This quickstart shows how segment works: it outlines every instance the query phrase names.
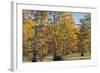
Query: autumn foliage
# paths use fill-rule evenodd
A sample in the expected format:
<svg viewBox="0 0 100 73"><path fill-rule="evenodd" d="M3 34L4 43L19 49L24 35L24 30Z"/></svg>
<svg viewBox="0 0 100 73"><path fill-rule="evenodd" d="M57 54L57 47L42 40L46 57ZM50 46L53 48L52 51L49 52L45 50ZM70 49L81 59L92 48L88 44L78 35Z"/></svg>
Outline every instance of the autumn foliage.
<svg viewBox="0 0 100 73"><path fill-rule="evenodd" d="M59 58L59 60L63 60L65 56L69 54L79 52L77 53L82 53L90 51L91 47L90 46L90 34L91 30L90 26L87 26L87 24L82 23L79 27L75 22L72 17L72 13L68 12L62 12L46 11L23 10L23 59L26 58L30 59L31 60L38 61L42 61L48 56L53 56L53 60ZM80 20L85 22L87 20ZM84 19L86 19L85 17ZM89 19L88 17L87 19Z"/></svg>

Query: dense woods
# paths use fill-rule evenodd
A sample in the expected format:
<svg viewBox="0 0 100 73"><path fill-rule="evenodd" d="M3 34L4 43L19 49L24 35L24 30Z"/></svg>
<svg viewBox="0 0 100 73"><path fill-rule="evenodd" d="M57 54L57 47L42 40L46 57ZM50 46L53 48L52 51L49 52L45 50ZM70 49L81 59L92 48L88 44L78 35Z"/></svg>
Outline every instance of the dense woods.
<svg viewBox="0 0 100 73"><path fill-rule="evenodd" d="M67 60L67 56L78 53L78 56L82 57L85 56L85 55L87 52L90 59L91 47L91 15L89 13L85 14L83 18L81 20L80 18L80 23L78 26L75 22L73 18L73 16L71 12L47 11L43 11L27 10L23 10L23 61L28 61L26 60L33 62L44 61L50 57L51 57L51 60L49 61L54 61Z"/></svg>

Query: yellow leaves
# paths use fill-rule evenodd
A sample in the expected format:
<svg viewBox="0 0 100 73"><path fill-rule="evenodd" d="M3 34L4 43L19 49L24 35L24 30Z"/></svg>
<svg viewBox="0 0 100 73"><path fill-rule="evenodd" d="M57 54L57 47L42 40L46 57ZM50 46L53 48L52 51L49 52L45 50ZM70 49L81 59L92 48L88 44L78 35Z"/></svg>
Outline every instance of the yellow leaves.
<svg viewBox="0 0 100 73"><path fill-rule="evenodd" d="M33 26L37 23L35 21L30 18L31 19L27 19L23 20L23 24L25 25L32 26L33 24Z"/></svg>
<svg viewBox="0 0 100 73"><path fill-rule="evenodd" d="M28 19L24 19L23 21L23 25L24 39L25 40L32 39L30 38L35 39L35 41L33 40L32 41L31 45L33 45L34 46L33 42L37 44L38 45L39 45L37 49L40 52L38 53L42 55L41 56L46 52L48 52L46 51L52 49L57 50L55 51L60 53L58 54L62 54L62 52L63 48L64 50L68 50L72 51L74 48L74 50L77 49L78 38L77 34L78 34L80 29L77 27L72 17L72 14L67 12L61 12L58 16L58 18L51 18L54 19L54 22L50 24L48 21L49 21L47 17L48 16L46 11L45 14L43 11L42 14L37 17L36 20L30 19L32 18ZM38 28L38 25L36 29L36 25L35 27L36 23L40 25ZM33 47L31 46L31 50ZM27 42L29 43L28 40ZM56 48L53 47L55 46Z"/></svg>
<svg viewBox="0 0 100 73"><path fill-rule="evenodd" d="M60 14L64 17L71 17L71 13L67 12L63 12Z"/></svg>
<svg viewBox="0 0 100 73"><path fill-rule="evenodd" d="M32 38L35 32L34 28L35 26L35 21L32 20L32 19L28 19L23 21L23 26L24 38L24 39L28 40L26 39Z"/></svg>
<svg viewBox="0 0 100 73"><path fill-rule="evenodd" d="M65 50L69 49L72 50L74 49L72 48L77 49L77 33L79 33L79 29L76 25L73 19L72 20L72 16L71 13L62 13L62 17L59 18L59 21L57 29L56 27L58 35L57 37L59 38L60 42L59 46L60 44L60 47L63 47L63 45L64 44L68 44L64 46L66 49ZM65 43L62 42L66 41ZM59 29L60 27L60 31ZM62 44L60 43L64 43ZM76 27L77 27L77 28L76 29ZM61 39L62 40L60 40L60 39ZM65 39L66 39L66 40L65 41Z"/></svg>

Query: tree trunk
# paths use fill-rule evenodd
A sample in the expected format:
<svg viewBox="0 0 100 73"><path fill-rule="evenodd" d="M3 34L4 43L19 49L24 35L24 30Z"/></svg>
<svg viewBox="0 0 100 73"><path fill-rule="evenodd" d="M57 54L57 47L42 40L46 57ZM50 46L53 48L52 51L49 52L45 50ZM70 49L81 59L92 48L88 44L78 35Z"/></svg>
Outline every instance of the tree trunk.
<svg viewBox="0 0 100 73"><path fill-rule="evenodd" d="M81 52L81 56L84 56L84 52Z"/></svg>

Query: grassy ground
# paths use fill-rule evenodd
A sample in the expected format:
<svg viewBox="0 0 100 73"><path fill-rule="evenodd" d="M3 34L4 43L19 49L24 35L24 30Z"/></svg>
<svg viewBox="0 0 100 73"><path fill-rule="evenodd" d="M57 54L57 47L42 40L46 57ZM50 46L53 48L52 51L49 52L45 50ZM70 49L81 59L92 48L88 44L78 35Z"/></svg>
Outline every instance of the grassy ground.
<svg viewBox="0 0 100 73"><path fill-rule="evenodd" d="M89 53L85 53L84 56L80 56L80 53L71 53L73 54L65 55L63 56L64 60L64 61L75 60L82 60L91 59L91 57ZM48 62L53 61L53 56L48 56L44 58L43 62ZM31 62L31 59L29 58L24 58L24 62Z"/></svg>

